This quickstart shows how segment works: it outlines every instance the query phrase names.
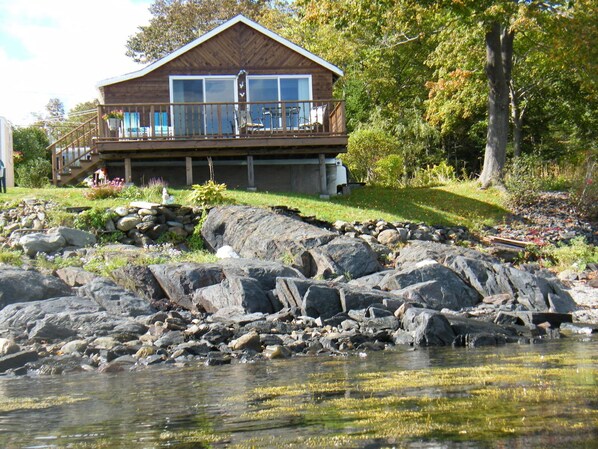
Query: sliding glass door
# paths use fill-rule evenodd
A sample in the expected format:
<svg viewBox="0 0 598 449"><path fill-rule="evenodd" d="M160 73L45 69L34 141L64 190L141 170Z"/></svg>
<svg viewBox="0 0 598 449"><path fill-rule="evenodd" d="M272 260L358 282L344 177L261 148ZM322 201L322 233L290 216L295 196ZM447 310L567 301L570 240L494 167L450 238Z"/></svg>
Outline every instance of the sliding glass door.
<svg viewBox="0 0 598 449"><path fill-rule="evenodd" d="M173 123L175 136L209 135L229 135L235 133L234 112L237 95L235 77L182 77L171 77L171 102L176 103L195 103L187 105L180 104L173 106Z"/></svg>
<svg viewBox="0 0 598 449"><path fill-rule="evenodd" d="M254 104L250 107L253 120L262 120L267 129L277 129L283 126L282 120L284 115L287 128L294 128L298 126L299 117L304 117L305 111L309 111L309 102L311 98L311 76L304 76L282 75L278 76L248 76L248 101L252 103L257 102L265 102L261 104ZM283 111L281 102L284 102L284 114Z"/></svg>

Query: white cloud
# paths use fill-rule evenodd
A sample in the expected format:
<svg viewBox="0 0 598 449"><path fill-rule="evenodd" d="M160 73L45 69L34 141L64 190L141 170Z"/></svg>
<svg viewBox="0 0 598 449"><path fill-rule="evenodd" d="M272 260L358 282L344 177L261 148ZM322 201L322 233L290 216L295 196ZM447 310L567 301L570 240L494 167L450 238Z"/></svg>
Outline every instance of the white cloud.
<svg viewBox="0 0 598 449"><path fill-rule="evenodd" d="M50 98L56 97L62 100L67 110L77 104L97 97L96 85L100 80L136 70L141 67L125 55L126 39L137 31L137 27L148 23L150 16L148 10L151 0L28 0L22 1L0 0L0 38L5 37L4 42L0 39L0 115L19 125L25 125L32 120L31 112L41 112Z"/></svg>

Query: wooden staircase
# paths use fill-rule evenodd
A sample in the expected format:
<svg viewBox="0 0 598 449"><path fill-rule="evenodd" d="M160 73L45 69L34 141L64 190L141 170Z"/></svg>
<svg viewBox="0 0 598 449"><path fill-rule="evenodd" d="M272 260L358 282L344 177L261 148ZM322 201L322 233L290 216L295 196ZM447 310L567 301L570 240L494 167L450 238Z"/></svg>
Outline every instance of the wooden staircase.
<svg viewBox="0 0 598 449"><path fill-rule="evenodd" d="M57 186L63 186L80 182L86 177L90 175L102 165L102 161L97 153L96 140L98 136L98 118L95 114L94 116L49 146L48 148L52 153L52 161L53 183Z"/></svg>

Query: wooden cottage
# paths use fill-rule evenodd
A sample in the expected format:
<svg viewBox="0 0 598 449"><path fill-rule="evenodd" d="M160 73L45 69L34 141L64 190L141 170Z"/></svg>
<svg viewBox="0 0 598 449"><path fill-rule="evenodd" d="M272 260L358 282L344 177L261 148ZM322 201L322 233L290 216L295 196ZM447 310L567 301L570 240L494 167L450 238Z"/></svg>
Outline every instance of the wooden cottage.
<svg viewBox="0 0 598 449"><path fill-rule="evenodd" d="M99 82L100 100L97 115L52 146L53 153L54 183L60 185L78 181L100 167L105 167L110 178L120 177L140 185L160 176L171 185L196 184L209 179L208 156L213 162L216 180L234 188L328 194L336 192L338 163L335 157L346 150L347 139L343 101L332 99L333 84L343 74L340 69L243 16L239 15L169 55L135 72Z"/></svg>

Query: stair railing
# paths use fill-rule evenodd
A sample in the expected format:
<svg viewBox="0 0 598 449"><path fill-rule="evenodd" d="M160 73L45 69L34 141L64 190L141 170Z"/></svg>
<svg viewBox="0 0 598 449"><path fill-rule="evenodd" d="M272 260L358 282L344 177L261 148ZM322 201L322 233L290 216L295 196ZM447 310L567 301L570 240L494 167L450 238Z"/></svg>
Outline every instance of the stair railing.
<svg viewBox="0 0 598 449"><path fill-rule="evenodd" d="M49 146L48 148L52 153L52 168L53 184L57 186L61 175L70 173L72 169L81 167L81 162L90 159L92 154L96 153L95 141L98 136L98 116L95 115L73 130Z"/></svg>

